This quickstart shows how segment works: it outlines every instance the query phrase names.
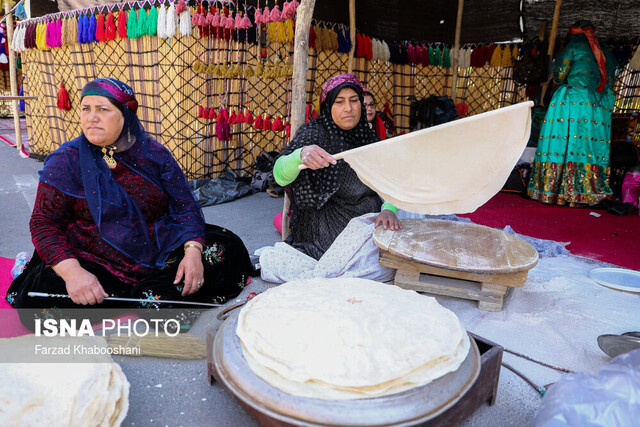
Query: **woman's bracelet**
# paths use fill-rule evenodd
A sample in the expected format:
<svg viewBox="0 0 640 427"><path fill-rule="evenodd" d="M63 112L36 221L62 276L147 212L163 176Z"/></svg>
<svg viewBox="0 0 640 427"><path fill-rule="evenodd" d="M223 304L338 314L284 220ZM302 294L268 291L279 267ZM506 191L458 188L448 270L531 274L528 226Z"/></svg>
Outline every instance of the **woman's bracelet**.
<svg viewBox="0 0 640 427"><path fill-rule="evenodd" d="M187 248L192 247L198 249L202 255L203 250L199 245L195 244L185 244L183 248L186 251Z"/></svg>

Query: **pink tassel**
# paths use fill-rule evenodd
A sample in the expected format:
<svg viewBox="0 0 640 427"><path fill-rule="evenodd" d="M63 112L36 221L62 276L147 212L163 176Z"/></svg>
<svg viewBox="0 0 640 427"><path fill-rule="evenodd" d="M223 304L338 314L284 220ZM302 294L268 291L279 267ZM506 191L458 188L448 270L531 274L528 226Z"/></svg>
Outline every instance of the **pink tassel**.
<svg viewBox="0 0 640 427"><path fill-rule="evenodd" d="M205 24L210 25L216 26L218 25L214 23L215 21L215 17L218 16L216 11L216 15L215 16L209 11L206 16Z"/></svg>
<svg viewBox="0 0 640 427"><path fill-rule="evenodd" d="M175 8L176 12L178 15L188 9L187 8L187 7L184 0L180 0L177 4Z"/></svg>
<svg viewBox="0 0 640 427"><path fill-rule="evenodd" d="M252 26L252 24L248 14L244 13L246 14L242 17L242 24L241 28L246 29L251 28Z"/></svg>
<svg viewBox="0 0 640 427"><path fill-rule="evenodd" d="M263 17L261 12L260 9L256 9L254 16L254 21L256 25L263 23Z"/></svg>
<svg viewBox="0 0 640 427"><path fill-rule="evenodd" d="M278 5L276 4L270 14L270 18L271 22L281 22L282 20L282 16Z"/></svg>
<svg viewBox="0 0 640 427"><path fill-rule="evenodd" d="M193 14L192 19L192 25L198 26L200 21L200 15L199 11L197 11Z"/></svg>
<svg viewBox="0 0 640 427"><path fill-rule="evenodd" d="M224 28L226 28L228 18L227 20L227 18L226 14L222 13L220 16L219 27Z"/></svg>
<svg viewBox="0 0 640 427"><path fill-rule="evenodd" d="M271 22L270 11L269 6L265 7L262 13L262 21L263 23L267 23Z"/></svg>
<svg viewBox="0 0 640 427"><path fill-rule="evenodd" d="M240 12L237 12L235 16L235 20L234 27L236 29L243 29L243 22L242 17Z"/></svg>
<svg viewBox="0 0 640 427"><path fill-rule="evenodd" d="M292 5L292 1L288 1L284 3L282 10L282 19L285 20L293 19L294 14L291 7Z"/></svg>
<svg viewBox="0 0 640 427"><path fill-rule="evenodd" d="M228 19L227 17L227 22L225 28L230 30L234 29L235 20L230 12Z"/></svg>

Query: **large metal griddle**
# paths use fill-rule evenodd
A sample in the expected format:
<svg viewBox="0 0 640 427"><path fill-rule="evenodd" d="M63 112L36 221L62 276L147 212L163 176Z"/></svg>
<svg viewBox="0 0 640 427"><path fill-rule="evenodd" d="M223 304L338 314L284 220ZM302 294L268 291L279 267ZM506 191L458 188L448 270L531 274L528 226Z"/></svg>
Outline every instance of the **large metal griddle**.
<svg viewBox="0 0 640 427"><path fill-rule="evenodd" d="M300 397L283 392L269 384L254 374L243 355L240 342L236 334L239 311L235 311L222 325L217 332L209 350L211 354L210 367L211 373L220 384L231 393L250 414L263 426L402 426L421 424L439 415L455 404L472 386L480 374L481 359L479 350L474 340L470 337L471 347L468 355L458 369L425 385L391 395L375 398L347 400L328 400Z"/></svg>

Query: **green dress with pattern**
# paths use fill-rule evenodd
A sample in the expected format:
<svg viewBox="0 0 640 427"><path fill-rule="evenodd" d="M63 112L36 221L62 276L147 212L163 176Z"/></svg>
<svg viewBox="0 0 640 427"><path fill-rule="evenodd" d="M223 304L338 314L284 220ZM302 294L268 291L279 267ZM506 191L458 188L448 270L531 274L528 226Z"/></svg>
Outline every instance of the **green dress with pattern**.
<svg viewBox="0 0 640 427"><path fill-rule="evenodd" d="M574 36L558 56L552 67L555 82L560 84L552 98L542 126L528 190L529 197L546 203L567 204L574 206L595 204L612 194L609 184L610 166L611 114L616 96L612 90L617 64L616 59L604 45L600 43L606 60L607 82L603 91L597 92L600 76L600 72L588 41L585 36Z"/></svg>

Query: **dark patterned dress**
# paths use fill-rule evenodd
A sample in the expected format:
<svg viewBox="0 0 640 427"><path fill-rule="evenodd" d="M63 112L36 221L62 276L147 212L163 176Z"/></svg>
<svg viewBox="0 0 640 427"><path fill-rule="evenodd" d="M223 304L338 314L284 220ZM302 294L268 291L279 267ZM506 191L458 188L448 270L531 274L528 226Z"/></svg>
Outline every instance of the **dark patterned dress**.
<svg viewBox="0 0 640 427"><path fill-rule="evenodd" d="M99 308L128 307L155 307L170 308L170 305L152 303L159 299L182 300L211 303L223 303L236 296L244 287L249 276L254 273L247 250L240 238L230 231L207 223L204 238L193 239L203 244L204 285L195 293L185 297L181 295L183 284L173 284L178 267L183 255L182 245L172 252L162 268L150 268L139 265L101 239L99 231L92 217L85 199L70 196L45 183L40 182L30 225L30 229L36 249L24 272L13 281L7 293L7 299L15 308L87 307L74 304L69 298L51 298L29 297L28 292L44 292L54 294L67 294L64 281L50 267L67 258L77 258L83 268L95 275L107 293L111 296L147 299L148 303L130 303L114 301L104 301ZM119 162L112 173L116 181L127 191L138 206L149 224L167 211L168 197L160 189ZM149 234L153 238L154 232L153 226L149 226Z"/></svg>

